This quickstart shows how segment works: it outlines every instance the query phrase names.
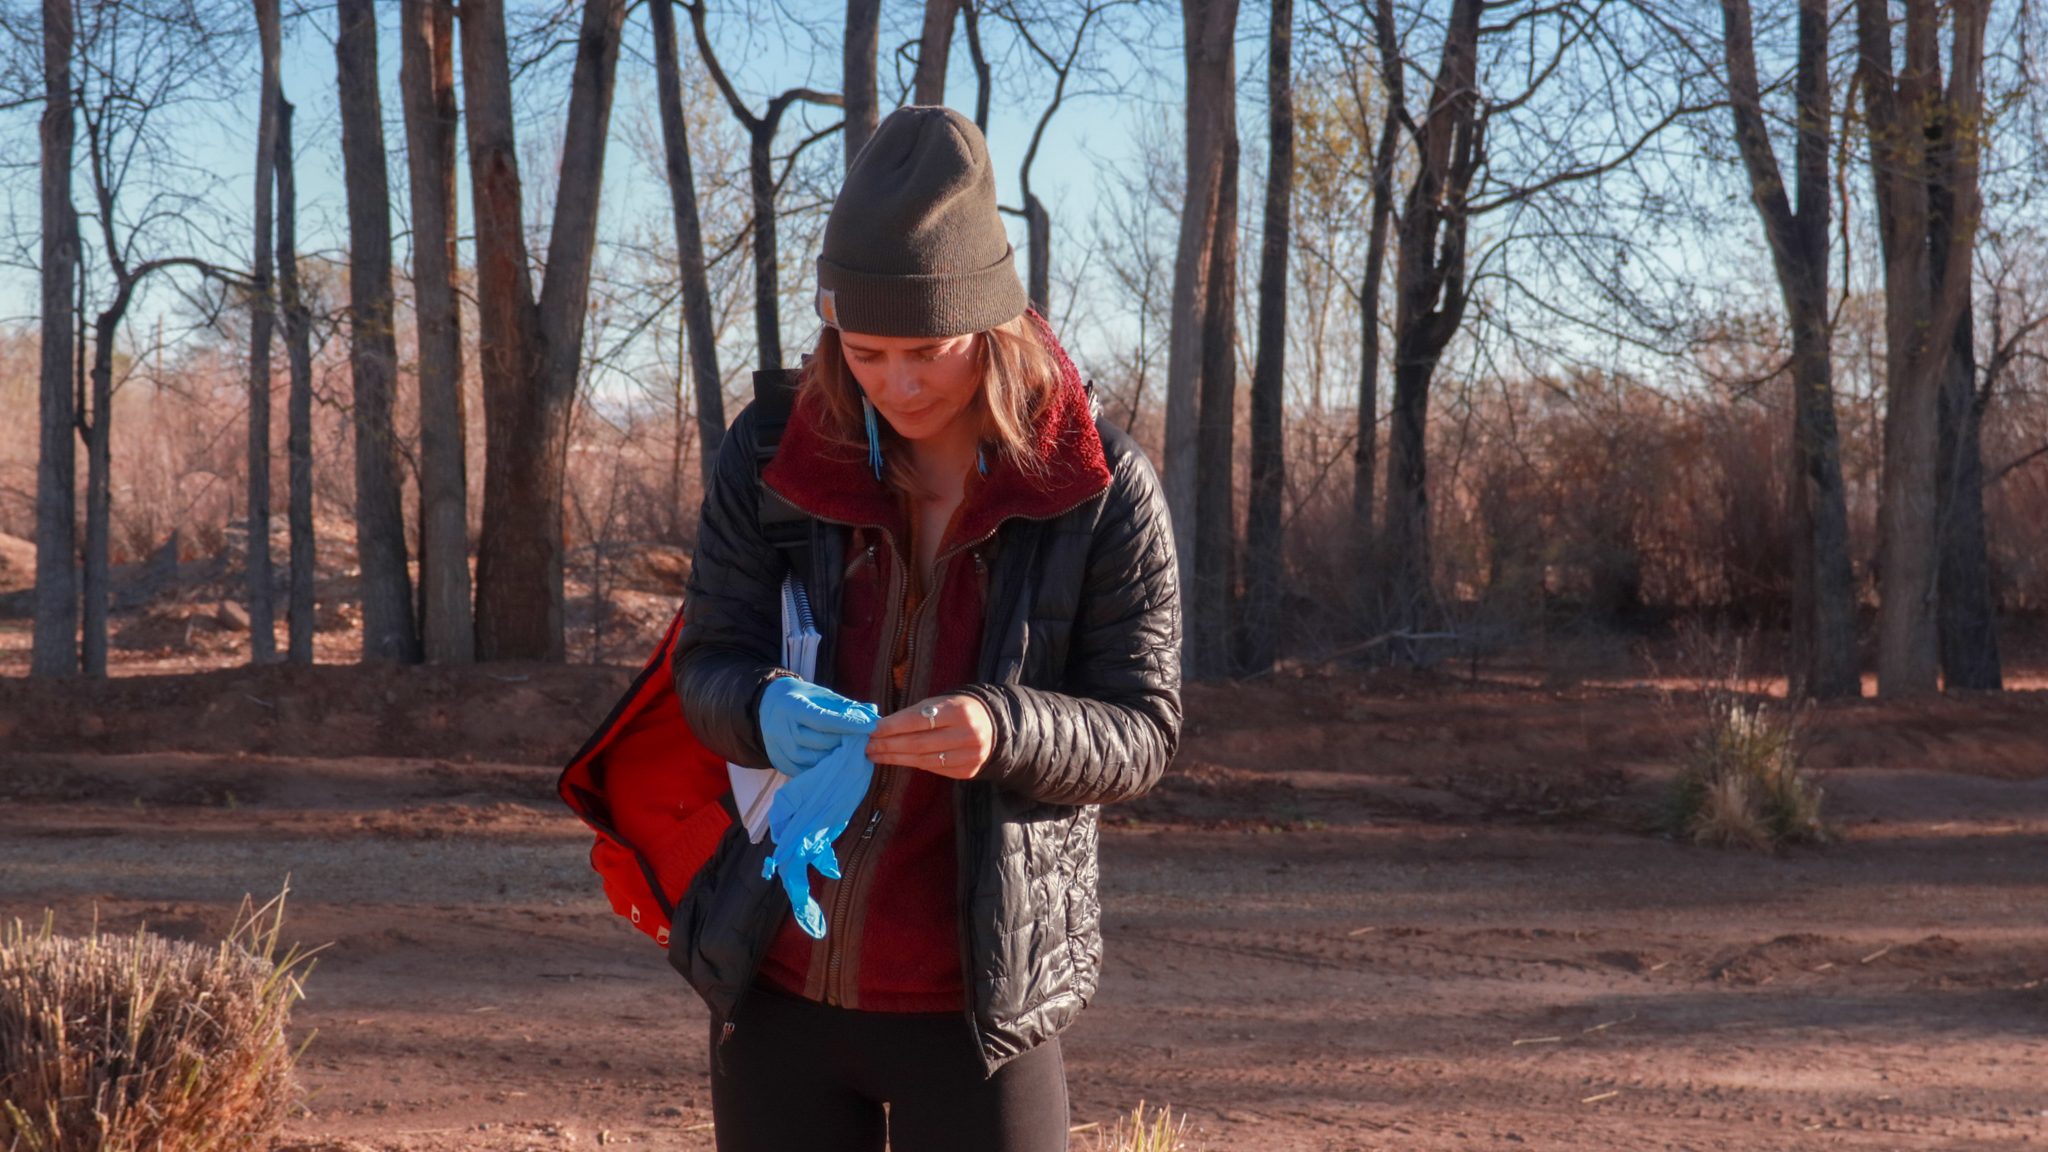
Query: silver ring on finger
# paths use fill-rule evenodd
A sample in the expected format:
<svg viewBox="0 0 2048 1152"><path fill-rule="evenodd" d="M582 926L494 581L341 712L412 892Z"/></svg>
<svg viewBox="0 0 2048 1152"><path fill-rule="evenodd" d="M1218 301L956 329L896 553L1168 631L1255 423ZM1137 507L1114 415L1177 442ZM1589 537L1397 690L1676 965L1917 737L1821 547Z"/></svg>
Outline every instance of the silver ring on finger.
<svg viewBox="0 0 2048 1152"><path fill-rule="evenodd" d="M940 710L938 704L927 704L920 708L920 713L928 720L928 731L935 729L937 716Z"/></svg>
<svg viewBox="0 0 2048 1152"><path fill-rule="evenodd" d="M940 766L945 768L945 762L946 752L942 751L938 754Z"/></svg>

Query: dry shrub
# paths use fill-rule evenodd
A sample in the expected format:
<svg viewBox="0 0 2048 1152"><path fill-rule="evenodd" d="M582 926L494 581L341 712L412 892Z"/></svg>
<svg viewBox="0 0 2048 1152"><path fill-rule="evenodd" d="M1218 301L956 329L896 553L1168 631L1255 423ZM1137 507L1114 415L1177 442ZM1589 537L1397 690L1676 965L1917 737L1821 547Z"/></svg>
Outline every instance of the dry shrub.
<svg viewBox="0 0 2048 1152"><path fill-rule="evenodd" d="M228 938L211 950L138 931L130 938L93 933L83 938L56 936L48 922L33 932L17 921L0 939L0 1147L12 1152L209 1152L264 1147L300 1096L287 1034L290 1008L300 997L307 957L295 949L277 956L283 893L257 910L246 899Z"/></svg>
<svg viewBox="0 0 2048 1152"><path fill-rule="evenodd" d="M1119 1116L1110 1129L1098 1135L1096 1146L1098 1152L1194 1152L1186 1138L1188 1122L1185 1114L1176 1116L1168 1105L1149 1114L1146 1104L1142 1100L1128 1116Z"/></svg>
<svg viewBox="0 0 2048 1152"><path fill-rule="evenodd" d="M1801 712L1735 691L1726 685L1707 691L1707 721L1676 777L1666 827L1706 846L1769 849L1796 842L1824 842L1832 836L1820 813L1823 791L1801 767Z"/></svg>

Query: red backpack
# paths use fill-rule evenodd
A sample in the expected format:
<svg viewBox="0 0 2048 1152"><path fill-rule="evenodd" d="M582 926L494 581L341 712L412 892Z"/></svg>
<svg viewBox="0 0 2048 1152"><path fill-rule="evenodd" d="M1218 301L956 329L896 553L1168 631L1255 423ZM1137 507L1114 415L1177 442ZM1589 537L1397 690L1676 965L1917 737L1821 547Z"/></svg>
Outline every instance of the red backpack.
<svg viewBox="0 0 2048 1152"><path fill-rule="evenodd" d="M679 610L659 647L613 710L562 772L557 785L560 798L596 832L590 860L615 911L666 948L675 905L698 870L709 860L732 820L722 800L731 788L725 759L705 747L690 729L673 688L669 661L684 619Z"/></svg>
<svg viewBox="0 0 2048 1152"><path fill-rule="evenodd" d="M666 948L675 905L734 821L726 800L732 786L725 759L702 745L687 723L672 684L671 657L684 621L678 610L658 648L615 707L561 773L557 793L596 833L590 860L615 911ZM756 472L774 455L793 402L799 373L778 370L754 373ZM802 572L809 545L809 518L762 485L759 515L763 532Z"/></svg>

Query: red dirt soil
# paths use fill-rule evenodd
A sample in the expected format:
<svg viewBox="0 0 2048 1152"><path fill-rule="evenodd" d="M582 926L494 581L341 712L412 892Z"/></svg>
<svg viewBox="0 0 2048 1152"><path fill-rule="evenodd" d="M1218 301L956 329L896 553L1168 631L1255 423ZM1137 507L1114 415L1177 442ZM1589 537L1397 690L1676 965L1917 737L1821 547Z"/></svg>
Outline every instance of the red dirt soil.
<svg viewBox="0 0 2048 1152"><path fill-rule="evenodd" d="M1219 1149L2006 1148L2048 1138L2048 693L1826 706L1809 716L1810 743L1842 841L1774 856L1699 849L1650 832L1660 791L1699 717L1696 702L1639 687L1543 687L1416 674L1290 678L1188 692L1188 737L1168 779L1148 798L1105 811L1103 874L1107 963L1098 1000L1066 1037L1076 1125L1104 1125L1142 1099L1186 1111L1191 1146ZM475 669L249 668L53 685L0 676L0 917L54 915L61 931L150 929L185 939L217 940L243 894L271 895L291 876L287 935L323 949L294 1022L311 1039L300 1069L312 1095L287 1136L300 1149L559 1149L611 1142L680 1149L710 1148L704 1013L650 942L609 913L585 860L589 836L551 799L555 769L609 707L631 669L493 665Z"/></svg>

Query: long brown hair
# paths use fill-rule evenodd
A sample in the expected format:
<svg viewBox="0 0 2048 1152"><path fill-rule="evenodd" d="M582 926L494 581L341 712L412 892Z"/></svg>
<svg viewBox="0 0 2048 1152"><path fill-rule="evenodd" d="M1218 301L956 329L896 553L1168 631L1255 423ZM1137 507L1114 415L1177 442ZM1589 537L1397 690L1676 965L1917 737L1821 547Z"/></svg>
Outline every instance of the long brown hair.
<svg viewBox="0 0 2048 1152"><path fill-rule="evenodd" d="M975 351L981 383L971 403L980 418L979 438L1026 474L1042 473L1044 465L1033 447L1034 427L1062 382L1057 362L1042 338L1037 323L1028 313L977 335ZM865 460L868 446L860 386L846 363L838 329L826 326L802 371L798 400L815 403L821 431L829 443ZM915 496L927 495L912 469L901 438L883 419L878 425L882 441L885 482L896 491Z"/></svg>

